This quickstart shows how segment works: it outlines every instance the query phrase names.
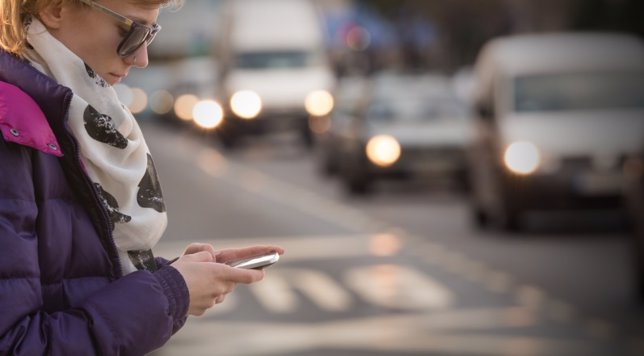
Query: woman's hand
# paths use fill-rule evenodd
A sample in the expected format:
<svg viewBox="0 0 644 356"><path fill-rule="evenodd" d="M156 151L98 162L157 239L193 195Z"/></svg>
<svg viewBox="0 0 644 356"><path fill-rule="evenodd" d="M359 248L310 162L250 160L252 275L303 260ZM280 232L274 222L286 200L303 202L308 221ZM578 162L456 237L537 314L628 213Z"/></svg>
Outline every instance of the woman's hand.
<svg viewBox="0 0 644 356"><path fill-rule="evenodd" d="M279 253L281 256L284 252L284 249L280 247L276 246L267 246L255 246L243 248L232 249L228 249L217 251L214 256L217 262L226 263L237 260L259 255L275 252Z"/></svg>
<svg viewBox="0 0 644 356"><path fill-rule="evenodd" d="M201 251L205 251L209 252L212 256L214 261L217 252L211 244L201 243L192 243L187 246L182 255L184 255L193 254Z"/></svg>
<svg viewBox="0 0 644 356"><path fill-rule="evenodd" d="M237 249L231 249L216 251L211 245L194 243L188 246L182 256L171 265L182 274L189 291L190 301L188 314L198 316L204 314L206 310L223 301L228 293L232 292L237 283L250 284L261 280L265 273L261 270L241 269L228 266L226 262L259 254L275 251L281 254L285 252L282 248L274 246L259 246Z"/></svg>

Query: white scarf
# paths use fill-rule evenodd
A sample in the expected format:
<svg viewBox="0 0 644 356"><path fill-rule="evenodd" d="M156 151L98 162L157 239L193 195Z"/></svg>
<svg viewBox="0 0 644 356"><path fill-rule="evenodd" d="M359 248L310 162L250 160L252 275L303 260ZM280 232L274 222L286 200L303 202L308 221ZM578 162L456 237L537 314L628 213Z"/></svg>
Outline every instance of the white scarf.
<svg viewBox="0 0 644 356"><path fill-rule="evenodd" d="M80 158L89 177L94 183L114 225L113 236L120 258L124 274L136 271L134 260L138 268L151 262L144 259L152 256L150 250L159 240L167 225L167 217L158 179L150 153L138 124L129 110L120 102L114 89L76 55L50 34L41 22L34 18L28 26L27 39L33 50L29 50L27 55L33 66L54 79L60 84L70 88L74 94L71 101L67 124L80 147Z"/></svg>

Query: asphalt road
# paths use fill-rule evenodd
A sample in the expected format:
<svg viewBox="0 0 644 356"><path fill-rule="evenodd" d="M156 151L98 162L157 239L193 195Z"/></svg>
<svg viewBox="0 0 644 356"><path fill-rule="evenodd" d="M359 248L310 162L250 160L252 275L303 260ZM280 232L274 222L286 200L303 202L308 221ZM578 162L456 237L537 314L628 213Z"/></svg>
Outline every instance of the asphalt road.
<svg viewBox="0 0 644 356"><path fill-rule="evenodd" d="M337 182L322 176L316 169L314 152L305 150L290 137L256 140L236 152L224 151L210 136L191 130L144 121L142 126L159 172L169 215L169 226L155 253L168 257L176 256L191 241L210 242L218 248L270 243L282 245L288 250L279 263L269 269L263 282L250 286L239 286L224 302L199 318L191 317L186 325L168 344L152 355L633 355L644 355L644 308L635 301L625 232L613 212L601 212L593 215L529 216L525 233L510 235L494 231L479 232L469 225L465 194L441 182L431 185L384 183L376 187L374 195L357 198L348 196Z"/></svg>

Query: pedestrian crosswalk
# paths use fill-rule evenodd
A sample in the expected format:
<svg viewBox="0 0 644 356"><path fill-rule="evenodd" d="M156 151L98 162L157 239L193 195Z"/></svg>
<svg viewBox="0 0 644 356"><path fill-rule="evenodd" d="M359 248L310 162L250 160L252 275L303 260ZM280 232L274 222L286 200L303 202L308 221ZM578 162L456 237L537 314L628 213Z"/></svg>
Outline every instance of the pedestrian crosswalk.
<svg viewBox="0 0 644 356"><path fill-rule="evenodd" d="M164 348L154 353L155 356L176 355L182 354L195 356L218 355L299 355L303 353L314 355L317 349L322 355L329 355L320 350L337 350L331 354L343 356L372 353L398 355L441 355L445 354L464 355L508 355L589 356L615 354L610 346L571 335L565 338L548 336L546 332L534 332L540 320L534 311L519 307L492 308L451 309L438 312L394 314L388 314L369 317L340 319L323 322L272 322L267 320L259 322L246 322L211 319L193 320Z"/></svg>
<svg viewBox="0 0 644 356"><path fill-rule="evenodd" d="M509 293L505 298L482 285L477 285L464 276L461 284L469 286L464 290L452 286L459 284L435 276L430 266L400 258L393 260L379 249L374 249L374 240L382 237L367 235L347 236L305 236L278 238L205 241L222 248L274 243L284 247L287 251L279 263L266 270L265 278L259 283L241 287L200 318L191 318L182 331L154 355L298 355L302 353L315 356L315 350L339 350L333 355L353 355L357 352L399 355L457 354L462 355L597 355L620 354L614 342L589 335L582 325L567 320L559 322L549 314L554 310L541 308L533 303L538 295L536 288L517 289L517 298ZM157 254L174 256L184 248L180 242L162 242L157 249Z"/></svg>

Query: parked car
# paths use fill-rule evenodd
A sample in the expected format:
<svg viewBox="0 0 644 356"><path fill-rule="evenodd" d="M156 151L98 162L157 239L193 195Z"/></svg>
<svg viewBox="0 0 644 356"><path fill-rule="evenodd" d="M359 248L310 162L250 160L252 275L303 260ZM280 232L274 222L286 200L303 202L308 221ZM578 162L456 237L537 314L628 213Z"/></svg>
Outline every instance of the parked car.
<svg viewBox="0 0 644 356"><path fill-rule="evenodd" d="M361 112L352 116L347 129L341 132L338 146L339 176L351 193L365 193L377 179L398 178L450 176L465 182L466 171L464 150L472 132L471 116L465 103L457 99L449 78L441 75L382 73L372 79L367 90L368 98Z"/></svg>
<svg viewBox="0 0 644 356"><path fill-rule="evenodd" d="M644 149L641 154L627 159L624 165L624 171L626 176L625 191L625 204L632 232L631 236L632 248L634 259L634 268L635 282L637 295L642 302L644 302Z"/></svg>
<svg viewBox="0 0 644 356"><path fill-rule="evenodd" d="M220 65L218 92L225 110L225 118L218 132L224 144L231 147L241 138L248 135L260 135L282 131L294 131L300 133L305 143L312 145L312 133L309 127L309 119L329 114L333 104L330 91L334 85L335 77L324 50L323 28L317 9L312 0L231 0L226 2L221 20L221 27L215 53Z"/></svg>
<svg viewBox="0 0 644 356"><path fill-rule="evenodd" d="M494 39L483 47L475 64L476 79L475 104L477 114L475 139L467 154L472 180L471 206L476 226L484 226L493 221L503 228L512 230L520 228L522 213L533 210L613 208L619 206L623 181L621 166L624 157L637 151L644 143L644 44L640 39L626 35L607 33L553 33L549 34L519 35Z"/></svg>
<svg viewBox="0 0 644 356"><path fill-rule="evenodd" d="M339 145L342 135L351 131L351 124L364 106L366 97L366 92L369 82L368 78L361 76L349 76L339 79L336 87L333 91L334 107L330 114L326 117L319 119L324 122L316 133L316 147L318 170L323 174L329 176L337 174L339 170L339 164L342 157L340 152Z"/></svg>

